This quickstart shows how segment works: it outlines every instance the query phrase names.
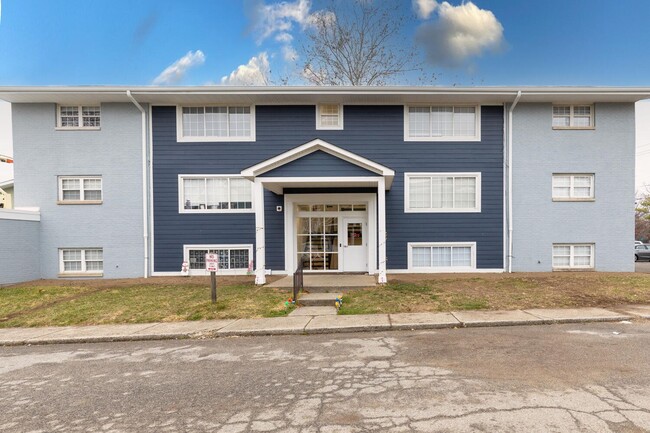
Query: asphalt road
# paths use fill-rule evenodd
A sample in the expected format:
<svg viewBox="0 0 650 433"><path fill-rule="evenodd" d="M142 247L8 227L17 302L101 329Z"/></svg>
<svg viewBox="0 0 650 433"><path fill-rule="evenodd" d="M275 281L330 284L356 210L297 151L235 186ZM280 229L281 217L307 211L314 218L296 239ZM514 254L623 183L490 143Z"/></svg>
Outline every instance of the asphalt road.
<svg viewBox="0 0 650 433"><path fill-rule="evenodd" d="M458 432L637 432L650 431L650 321L629 323L584 324L327 335L225 338L212 340L115 343L0 348L0 431L201 432L285 431L292 432L423 431Z"/></svg>
<svg viewBox="0 0 650 433"><path fill-rule="evenodd" d="M648 273L650 273L650 261L638 261L640 262L635 262L635 272Z"/></svg>

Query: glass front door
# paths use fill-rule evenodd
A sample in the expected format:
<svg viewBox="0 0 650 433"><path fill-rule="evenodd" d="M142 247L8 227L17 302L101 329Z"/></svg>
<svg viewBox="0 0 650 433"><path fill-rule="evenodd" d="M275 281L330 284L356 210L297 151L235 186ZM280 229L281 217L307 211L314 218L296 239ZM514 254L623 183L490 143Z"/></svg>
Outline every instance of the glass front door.
<svg viewBox="0 0 650 433"><path fill-rule="evenodd" d="M315 216L311 217L298 217L297 238L298 263L302 263L304 270L339 270L339 260L338 247L339 243L338 234L338 227L339 221L337 216L328 217Z"/></svg>

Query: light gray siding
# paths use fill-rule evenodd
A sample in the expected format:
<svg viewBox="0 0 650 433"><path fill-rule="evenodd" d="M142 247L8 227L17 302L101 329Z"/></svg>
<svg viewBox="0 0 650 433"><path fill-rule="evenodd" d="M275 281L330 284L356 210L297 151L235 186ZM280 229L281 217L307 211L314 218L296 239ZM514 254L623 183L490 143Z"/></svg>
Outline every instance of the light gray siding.
<svg viewBox="0 0 650 433"><path fill-rule="evenodd" d="M552 130L552 104L520 104L514 109L513 130L513 271L552 271L552 243L595 243L595 270L634 272L632 249L634 237L634 165L635 129L634 104L601 104L595 103L595 130ZM595 200L591 202L552 202L552 173L595 173Z"/></svg>
<svg viewBox="0 0 650 433"><path fill-rule="evenodd" d="M16 212L5 210L0 210L0 233L2 237L0 244L0 286L4 285L33 280L40 278L39 241L40 222L32 220L25 220Z"/></svg>
<svg viewBox="0 0 650 433"><path fill-rule="evenodd" d="M59 272L58 248L104 248L104 278L138 277L144 274L144 244L143 235L141 114L131 103L118 104L101 104L101 131L55 131L56 108L55 104L12 104L15 171L16 207L39 207L41 212L41 278L56 278ZM103 205L57 205L57 177L62 175L101 175L103 185Z"/></svg>

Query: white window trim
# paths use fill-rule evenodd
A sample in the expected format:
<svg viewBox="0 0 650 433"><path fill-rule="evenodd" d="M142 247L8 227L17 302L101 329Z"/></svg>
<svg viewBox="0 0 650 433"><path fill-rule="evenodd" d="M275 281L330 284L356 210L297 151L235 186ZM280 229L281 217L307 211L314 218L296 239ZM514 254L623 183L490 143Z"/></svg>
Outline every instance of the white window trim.
<svg viewBox="0 0 650 433"><path fill-rule="evenodd" d="M103 276L103 271L86 271L86 262L85 255L87 250L102 250L103 254L103 248L99 247L86 247L82 248L74 247L67 247L58 249L59 255L59 277L96 277ZM81 271L65 271L64 269L63 250L81 250L82 255L81 258ZM104 258L102 258L102 267L104 267Z"/></svg>
<svg viewBox="0 0 650 433"><path fill-rule="evenodd" d="M178 197L179 213L188 214L193 214L197 213L201 214L206 213L255 213L255 203L252 182L251 185L251 209L185 209L184 205L185 205L183 182L184 179L194 179L217 178L244 179L244 177L237 175L225 175L203 174L178 174Z"/></svg>
<svg viewBox="0 0 650 433"><path fill-rule="evenodd" d="M188 269L189 275L209 275L211 274L204 269L189 269L189 251L194 249L205 250L228 249L247 249L249 253L249 263L254 260L253 251L253 244L187 244L183 246L183 260L188 263ZM220 269L215 273L218 275L248 275L248 267L245 269ZM253 271L251 274L255 272L253 267Z"/></svg>
<svg viewBox="0 0 650 433"><path fill-rule="evenodd" d="M481 213L481 196L482 189L481 172L411 172L404 173L404 213ZM439 208L417 209L411 209L409 202L410 192L409 177L418 177L420 176L439 177L476 177L476 206L473 208Z"/></svg>
<svg viewBox="0 0 650 433"><path fill-rule="evenodd" d="M552 129L557 130L595 130L595 109L593 104L553 104L551 110L551 123ZM577 106L590 106L590 126L573 126L574 122L574 108ZM570 111L569 126L553 126L553 120L555 117L553 110L556 107L565 107L570 106Z"/></svg>
<svg viewBox="0 0 650 433"><path fill-rule="evenodd" d="M344 130L344 108L342 104L316 104L316 130ZM334 126L323 126L321 123L321 109L322 105L337 105L339 109L338 114L338 125Z"/></svg>
<svg viewBox="0 0 650 433"><path fill-rule="evenodd" d="M98 104L56 104L56 121L55 130L62 131L77 131L81 130L86 131L96 131L101 130L101 126L83 127L83 107L100 107L100 126L102 122L102 111L101 104L97 103ZM62 126L61 115L61 110L60 110L62 106L68 107L72 106L77 107L79 115L79 126L73 127L66 127Z"/></svg>
<svg viewBox="0 0 650 433"><path fill-rule="evenodd" d="M561 202L591 202L595 201L595 173L553 173L551 187L552 201ZM577 197L573 196L574 186L574 181L576 176L582 176L584 177L589 176L591 179L590 189L591 193L590 197ZM554 181L556 176L570 176L570 193L569 197L557 197L553 195L554 185Z"/></svg>
<svg viewBox="0 0 650 433"><path fill-rule="evenodd" d="M240 105L236 104L218 105L211 105L176 105L176 114L177 120L176 124L177 128L177 142L256 142L256 122L255 105ZM182 109L188 107L250 107L250 127L251 135L246 137L228 137L206 136L183 136L183 126Z"/></svg>
<svg viewBox="0 0 650 433"><path fill-rule="evenodd" d="M476 242L407 242L408 254L408 262L407 260L408 271L414 273L454 272L459 272L472 271L476 270ZM471 265L459 267L452 266L446 267L413 267L413 247L471 247Z"/></svg>
<svg viewBox="0 0 650 433"><path fill-rule="evenodd" d="M551 264L553 270L591 270L595 269L595 243L553 243L551 251ZM553 263L553 259L555 256L553 249L556 246L570 246L570 262L569 266L555 266ZM574 261L575 255L574 251L575 247L581 247L584 246L588 246L591 248L590 261L590 265L574 265Z"/></svg>
<svg viewBox="0 0 650 433"><path fill-rule="evenodd" d="M481 141L481 105L465 104L435 104L433 105L419 104L404 105L404 141L415 141L419 142L438 141L450 142L455 141L470 142ZM442 106L455 108L460 107L474 107L476 116L475 117L475 128L476 134L473 136L441 136L419 137L411 137L409 134L410 129L409 112L409 107L437 107Z"/></svg>
<svg viewBox="0 0 650 433"><path fill-rule="evenodd" d="M57 204L62 205L91 205L102 204L104 198L103 185L103 181L102 176L58 176L58 195ZM80 200L63 200L63 180L80 180ZM95 180L99 179L101 183L100 188L102 199L100 200L87 200L84 198L85 194L85 191L83 187L84 180L91 180L89 179Z"/></svg>

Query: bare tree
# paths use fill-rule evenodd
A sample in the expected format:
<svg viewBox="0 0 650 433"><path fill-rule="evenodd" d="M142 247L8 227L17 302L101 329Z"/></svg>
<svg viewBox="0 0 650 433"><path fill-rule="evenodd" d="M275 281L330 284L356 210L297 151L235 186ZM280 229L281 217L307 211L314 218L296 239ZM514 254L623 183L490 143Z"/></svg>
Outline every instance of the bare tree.
<svg viewBox="0 0 650 433"><path fill-rule="evenodd" d="M403 3L398 1L390 3L386 2L362 0L332 1L327 8L313 15L305 40L301 47L301 58L305 59L303 70L303 77L314 85L385 85L408 72L423 70L410 43L404 38L402 33L406 18L403 14Z"/></svg>

